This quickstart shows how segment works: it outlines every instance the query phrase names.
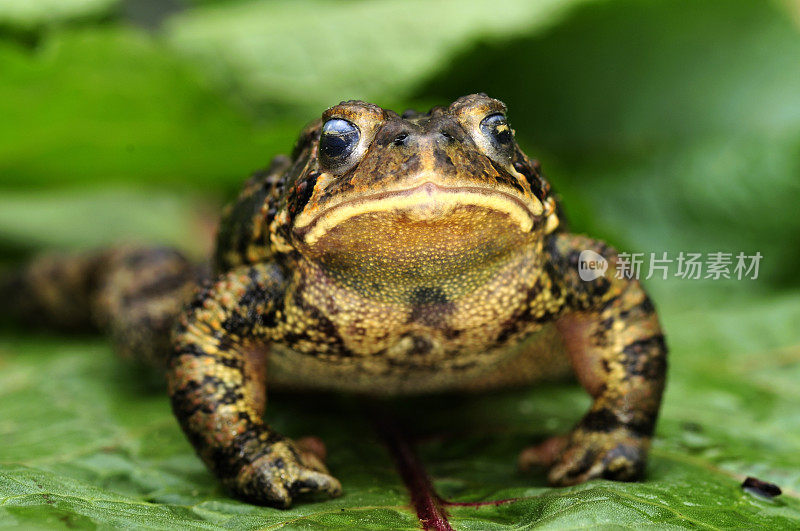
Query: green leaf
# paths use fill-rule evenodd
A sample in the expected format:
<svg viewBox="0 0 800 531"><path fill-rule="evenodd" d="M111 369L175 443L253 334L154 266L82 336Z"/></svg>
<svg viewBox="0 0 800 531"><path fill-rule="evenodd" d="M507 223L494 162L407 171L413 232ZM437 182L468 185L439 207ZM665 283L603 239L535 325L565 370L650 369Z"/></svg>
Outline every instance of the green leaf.
<svg viewBox="0 0 800 531"><path fill-rule="evenodd" d="M272 123L269 132L259 128L216 95L200 86L194 76L148 35L132 29L111 26L64 30L51 33L36 50L26 50L0 39L0 164L0 187L122 183L190 186L198 190L235 188L249 172L266 165L273 154L291 148L299 124Z"/></svg>
<svg viewBox="0 0 800 531"><path fill-rule="evenodd" d="M503 0L464 2L460 0L391 2L302 0L290 2L242 2L231 5L221 4L179 15L166 27L169 44L194 61L218 85L226 88L265 114L284 112L319 114L320 110L346 99L363 99L382 104L401 103L417 84L438 72L452 56L480 37L495 41L522 34L536 34L562 18L577 1L539 0L535 1Z"/></svg>
<svg viewBox="0 0 800 531"><path fill-rule="evenodd" d="M98 18L109 13L119 4L121 0L4 0L0 5L0 28L7 26L19 30L31 30L43 26L66 22L78 19L93 18Z"/></svg>

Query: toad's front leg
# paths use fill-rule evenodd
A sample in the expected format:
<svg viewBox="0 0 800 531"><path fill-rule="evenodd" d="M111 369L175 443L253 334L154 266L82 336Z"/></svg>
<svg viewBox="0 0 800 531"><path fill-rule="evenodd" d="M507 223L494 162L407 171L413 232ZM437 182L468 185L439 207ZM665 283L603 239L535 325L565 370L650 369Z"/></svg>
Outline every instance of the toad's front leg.
<svg viewBox="0 0 800 531"><path fill-rule="evenodd" d="M342 491L339 482L328 474L324 465L313 453L301 451L293 442L274 431L261 420L266 401L265 358L257 353L257 347L263 347L274 335L277 307L284 296L284 280L279 269L268 263L233 270L201 290L183 314L174 335L175 352L171 356L168 372L168 386L174 411L184 431L202 459L235 495L251 502L287 508L296 495L307 492L321 492L336 496Z"/></svg>
<svg viewBox="0 0 800 531"><path fill-rule="evenodd" d="M615 273L616 253L601 243L584 237L563 234L554 237L550 247L555 270L553 283L570 294L566 299L569 307L557 323L579 381L594 399L591 408L565 440L563 449L550 470L549 481L556 485L571 485L595 478L629 481L641 478L661 401L665 380L667 350L654 307L636 279L617 279ZM585 282L579 278L577 259L580 252L588 249L604 256L609 262L607 276Z"/></svg>

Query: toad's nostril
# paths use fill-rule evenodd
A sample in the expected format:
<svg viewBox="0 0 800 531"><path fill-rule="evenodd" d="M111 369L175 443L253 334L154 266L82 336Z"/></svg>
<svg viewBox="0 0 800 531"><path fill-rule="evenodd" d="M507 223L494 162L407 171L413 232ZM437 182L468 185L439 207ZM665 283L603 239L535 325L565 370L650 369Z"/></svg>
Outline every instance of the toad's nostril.
<svg viewBox="0 0 800 531"><path fill-rule="evenodd" d="M407 141L409 135L406 133L401 133L396 136L392 142L393 146L402 146L406 145Z"/></svg>
<svg viewBox="0 0 800 531"><path fill-rule="evenodd" d="M452 134L447 131L443 130L439 132L440 137L447 143L451 143L455 140Z"/></svg>

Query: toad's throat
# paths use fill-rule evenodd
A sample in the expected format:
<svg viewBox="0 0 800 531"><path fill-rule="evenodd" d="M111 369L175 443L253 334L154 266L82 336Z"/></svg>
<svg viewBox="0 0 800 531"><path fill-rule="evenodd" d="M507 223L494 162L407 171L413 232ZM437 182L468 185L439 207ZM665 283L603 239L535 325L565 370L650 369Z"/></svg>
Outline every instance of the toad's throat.
<svg viewBox="0 0 800 531"><path fill-rule="evenodd" d="M503 191L479 187L443 187L427 182L414 188L380 193L361 198L348 200L324 210L304 223L299 219L294 232L306 246L314 246L330 232L345 225L354 218L385 218L396 223L401 219L411 224L453 223L458 221L454 213L467 210L480 211L507 218L509 229L515 228L522 233L528 233L544 210L542 204L534 198L531 205L514 196Z"/></svg>
<svg viewBox="0 0 800 531"><path fill-rule="evenodd" d="M404 301L420 290L439 289L450 299L477 288L514 260L537 239L536 232L531 230L538 219L521 201L507 194L475 188L446 189L427 183L414 189L374 196L359 204L338 206L323 214L297 234L300 252L316 263L333 278L373 297Z"/></svg>

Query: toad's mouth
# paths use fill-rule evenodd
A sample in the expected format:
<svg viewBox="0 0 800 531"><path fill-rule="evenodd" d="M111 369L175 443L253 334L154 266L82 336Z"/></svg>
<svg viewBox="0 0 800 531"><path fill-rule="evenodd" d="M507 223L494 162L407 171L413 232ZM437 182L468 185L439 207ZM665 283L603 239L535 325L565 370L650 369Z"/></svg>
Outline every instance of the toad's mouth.
<svg viewBox="0 0 800 531"><path fill-rule="evenodd" d="M500 190L478 187L444 187L428 182L413 188L379 193L359 198L347 200L326 209L311 217L305 223L299 218L294 228L295 235L307 246L313 246L330 233L359 219L367 220L366 225L373 225L383 219L389 225L400 223L430 225L439 222L455 225L465 214L481 212L504 218L504 225L515 228L522 233L529 233L544 210L543 205L535 197L530 204L511 194Z"/></svg>

